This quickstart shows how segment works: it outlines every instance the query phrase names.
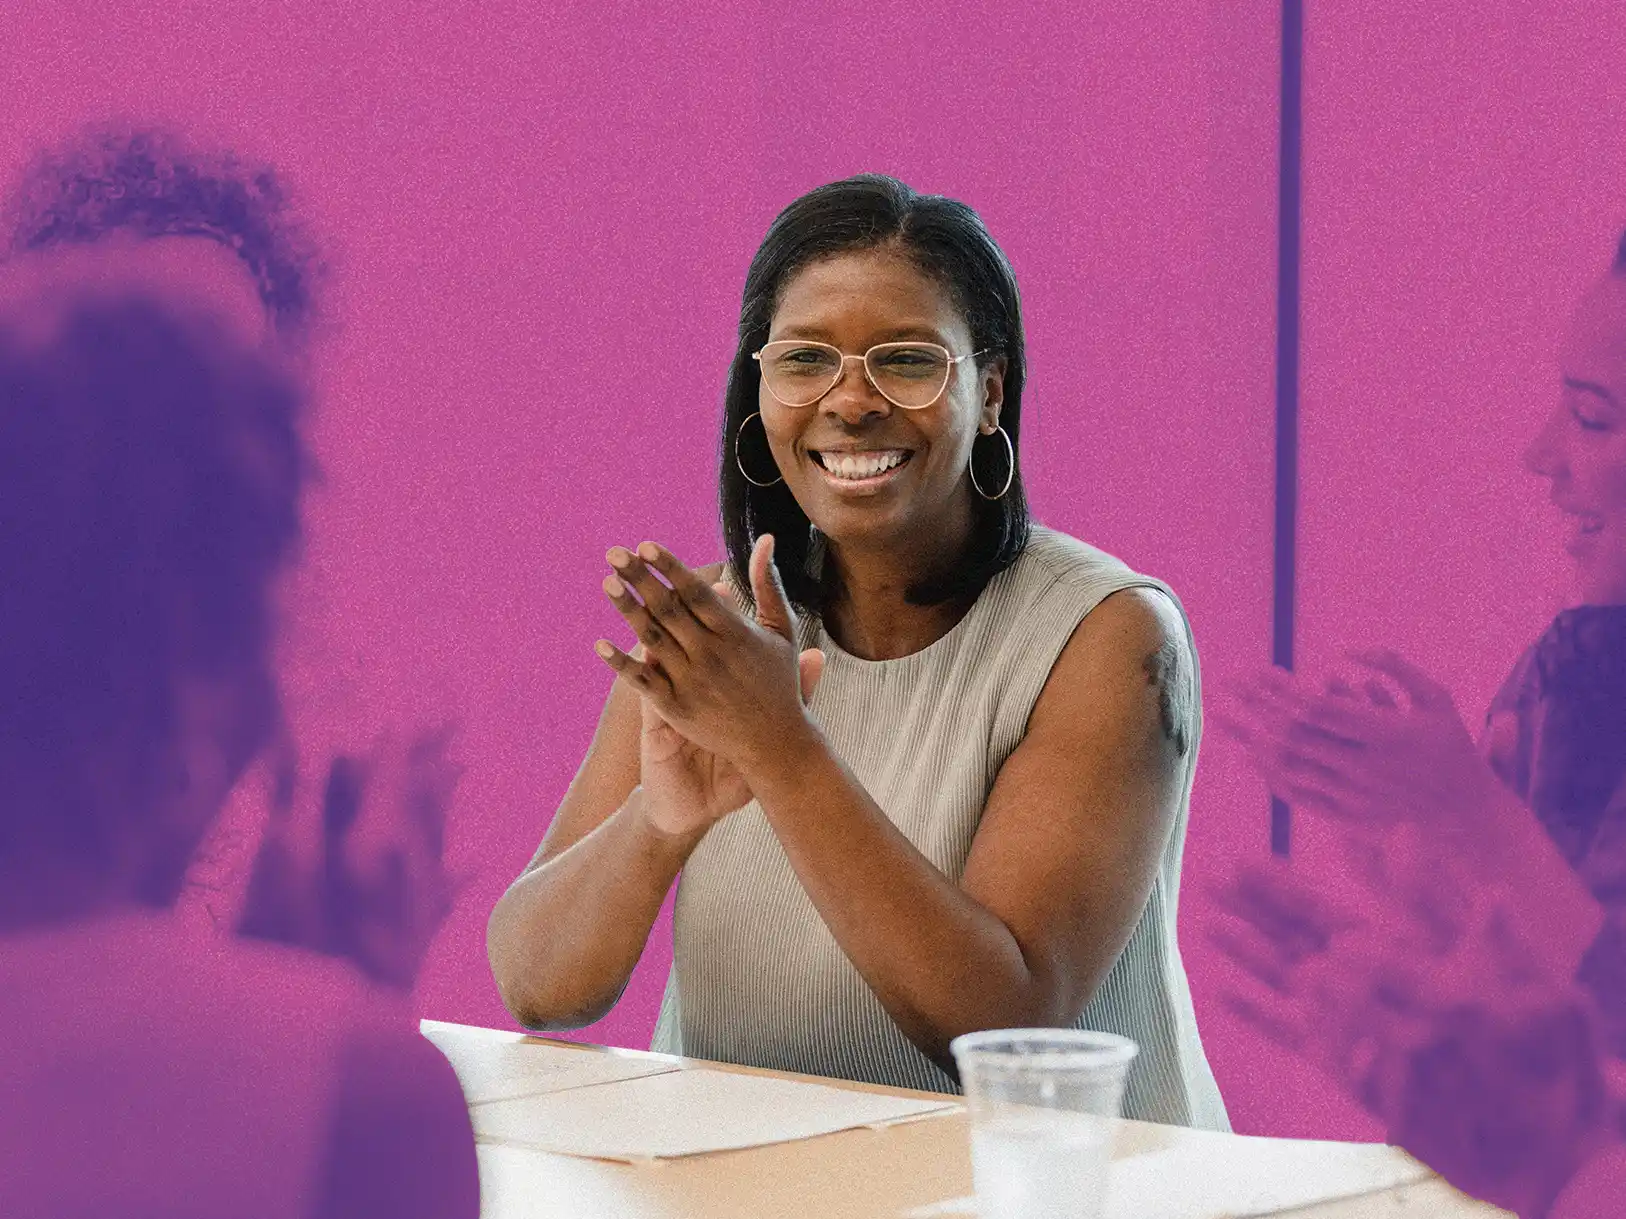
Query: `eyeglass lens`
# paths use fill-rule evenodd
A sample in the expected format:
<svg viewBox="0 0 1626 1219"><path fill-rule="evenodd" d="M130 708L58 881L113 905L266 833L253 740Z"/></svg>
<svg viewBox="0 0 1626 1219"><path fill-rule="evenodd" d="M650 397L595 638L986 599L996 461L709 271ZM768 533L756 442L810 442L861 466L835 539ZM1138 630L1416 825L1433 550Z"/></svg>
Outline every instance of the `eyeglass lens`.
<svg viewBox="0 0 1626 1219"><path fill-rule="evenodd" d="M952 365L948 351L934 344L896 343L873 346L864 357L869 377L879 391L896 405L913 409L929 406L943 394ZM765 345L760 355L762 374L770 393L778 400L793 407L816 402L838 382L845 362L837 348L822 344L786 340Z"/></svg>

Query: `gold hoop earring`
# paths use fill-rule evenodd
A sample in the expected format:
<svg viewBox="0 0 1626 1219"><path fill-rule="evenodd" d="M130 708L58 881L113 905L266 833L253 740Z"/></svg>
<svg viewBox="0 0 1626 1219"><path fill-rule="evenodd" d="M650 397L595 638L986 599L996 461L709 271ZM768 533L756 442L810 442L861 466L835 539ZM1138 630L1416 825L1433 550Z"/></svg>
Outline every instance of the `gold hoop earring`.
<svg viewBox="0 0 1626 1219"><path fill-rule="evenodd" d="M968 460L967 470L976 492L985 500L996 501L1002 498L1009 490L1014 478L1015 464L1014 447L1008 434L1001 425L996 425L996 433L1003 438L1007 451L1007 475L1003 486L998 494L990 495L983 491L976 477L974 469L974 444L971 456Z"/></svg>
<svg viewBox="0 0 1626 1219"><path fill-rule="evenodd" d="M760 418L760 411L748 417L743 421L736 434L734 446L737 467L744 478L753 485L759 487L770 487L784 481L782 473L777 479L769 482L761 482L751 477L744 467L740 457L740 439L751 418ZM766 439L765 427L764 423L764 434Z"/></svg>

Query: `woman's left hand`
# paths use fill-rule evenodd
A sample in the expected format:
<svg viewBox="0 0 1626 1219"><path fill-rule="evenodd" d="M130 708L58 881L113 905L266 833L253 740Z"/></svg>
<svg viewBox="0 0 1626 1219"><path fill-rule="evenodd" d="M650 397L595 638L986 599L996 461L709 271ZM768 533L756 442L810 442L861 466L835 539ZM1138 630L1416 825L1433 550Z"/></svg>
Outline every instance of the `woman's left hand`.
<svg viewBox="0 0 1626 1219"><path fill-rule="evenodd" d="M1212 716L1218 728L1241 743L1276 797L1358 826L1413 821L1441 831L1469 830L1490 805L1497 780L1475 746L1448 690L1396 654L1382 651L1354 654L1351 659L1371 672L1360 691L1340 681L1319 692L1289 672L1273 668ZM1403 695L1397 700L1379 679L1387 677Z"/></svg>
<svg viewBox="0 0 1626 1219"><path fill-rule="evenodd" d="M602 640L596 645L599 656L655 707L662 719L686 739L730 762L747 778L812 728L803 704L794 615L772 562L773 538L765 534L753 549L750 565L751 587L759 610L753 621L664 548L646 542L634 552L616 548L609 553L616 574L605 581L605 591L644 647L643 662Z"/></svg>

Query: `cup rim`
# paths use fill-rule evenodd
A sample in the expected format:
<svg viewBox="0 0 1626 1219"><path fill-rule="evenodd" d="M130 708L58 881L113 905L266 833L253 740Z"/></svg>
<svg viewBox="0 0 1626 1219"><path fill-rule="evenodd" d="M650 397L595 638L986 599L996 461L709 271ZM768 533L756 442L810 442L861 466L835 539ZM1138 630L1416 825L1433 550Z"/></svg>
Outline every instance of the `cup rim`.
<svg viewBox="0 0 1626 1219"><path fill-rule="evenodd" d="M976 1031L955 1037L950 1044L950 1052L963 1069L967 1058L973 1059L980 1066L1040 1066L1067 1069L1089 1068L1100 1069L1127 1066L1140 1054L1140 1046L1130 1038L1106 1032L1065 1028L1013 1028ZM1025 1044L1049 1043L1038 1053L1018 1048Z"/></svg>

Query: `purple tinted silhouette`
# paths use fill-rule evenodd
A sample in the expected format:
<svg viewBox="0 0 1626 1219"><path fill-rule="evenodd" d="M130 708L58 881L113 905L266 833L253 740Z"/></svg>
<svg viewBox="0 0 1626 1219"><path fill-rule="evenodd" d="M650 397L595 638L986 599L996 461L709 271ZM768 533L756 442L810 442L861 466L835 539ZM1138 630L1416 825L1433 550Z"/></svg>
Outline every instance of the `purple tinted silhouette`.
<svg viewBox="0 0 1626 1219"><path fill-rule="evenodd" d="M297 554L300 497L313 468L301 434L303 392L267 354L242 347L222 321L123 291L84 298L22 301L27 318L0 318L0 670L0 1015L10 1032L0 1067L0 1171L7 1214L323 1215L477 1215L478 1185L468 1113L447 1062L416 1033L402 1006L336 962L282 945L194 937L170 914L195 850L236 781L277 733L278 697L271 667L274 583Z"/></svg>
<svg viewBox="0 0 1626 1219"><path fill-rule="evenodd" d="M322 254L291 199L289 188L273 167L248 161L229 150L196 146L176 131L149 124L105 123L89 127L76 140L41 151L27 167L4 208L7 244L11 255L103 242L115 233L146 240L194 237L217 243L239 260L276 331L286 342L306 337L317 319L318 288L326 270Z"/></svg>
<svg viewBox="0 0 1626 1219"><path fill-rule="evenodd" d="M4 205L12 278L49 300L52 289L105 291L119 285L186 306L207 302L238 338L302 377L320 316L317 296L328 266L280 173L228 150L199 144L175 130L128 122L99 124L34 157ZM410 991L430 941L449 911L454 887L443 866L445 816L459 772L446 756L452 731L445 725L419 732L399 748L382 740L369 756L339 755L310 778L302 777L293 725L277 718L265 753L274 773L267 826L236 923L241 934L347 958L375 980Z"/></svg>
<svg viewBox="0 0 1626 1219"><path fill-rule="evenodd" d="M1524 457L1526 469L1550 482L1552 500L1566 518L1581 594L1522 656L1493 702L1477 745L1445 687L1391 652L1357 655L1362 673L1335 677L1323 689L1276 670L1245 690L1216 721L1243 745L1276 797L1344 827L1357 897L1336 903L1286 867L1253 867L1218 897L1228 915L1212 939L1243 972L1230 998L1231 1008L1279 1042L1307 1055L1389 1125L1390 1136L1469 1192L1531 1216L1588 1205L1626 1204L1626 1131L1618 1082L1626 1052L1626 245L1612 268L1579 302L1561 358L1562 391Z"/></svg>

